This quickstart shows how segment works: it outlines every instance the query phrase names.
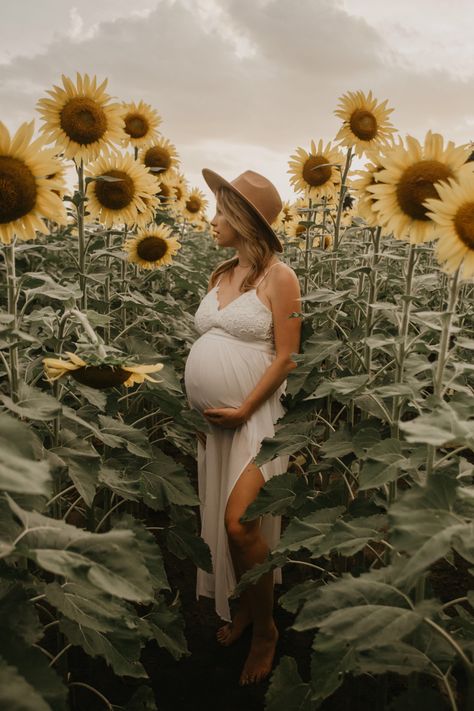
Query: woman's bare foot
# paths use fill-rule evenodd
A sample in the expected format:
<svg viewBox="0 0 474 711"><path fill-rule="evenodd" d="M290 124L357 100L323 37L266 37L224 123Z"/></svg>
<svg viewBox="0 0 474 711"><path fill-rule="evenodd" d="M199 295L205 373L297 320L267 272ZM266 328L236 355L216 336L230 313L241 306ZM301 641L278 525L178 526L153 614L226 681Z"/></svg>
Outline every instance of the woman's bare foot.
<svg viewBox="0 0 474 711"><path fill-rule="evenodd" d="M251 615L249 609L245 606L240 605L232 622L221 627L217 632L217 639L220 644L224 646L229 646L239 638L247 627L251 622Z"/></svg>
<svg viewBox="0 0 474 711"><path fill-rule="evenodd" d="M249 653L244 665L239 681L240 685L244 685L252 683L257 683L264 679L271 672L275 650L279 635L276 627L273 623L273 627L266 633L262 634L257 634L254 632Z"/></svg>

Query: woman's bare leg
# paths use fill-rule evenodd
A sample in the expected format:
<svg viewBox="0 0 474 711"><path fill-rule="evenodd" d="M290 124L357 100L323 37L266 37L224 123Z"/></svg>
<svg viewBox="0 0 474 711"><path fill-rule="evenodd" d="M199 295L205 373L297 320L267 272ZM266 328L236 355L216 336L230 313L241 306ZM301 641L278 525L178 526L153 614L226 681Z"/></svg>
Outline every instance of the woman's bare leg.
<svg viewBox="0 0 474 711"><path fill-rule="evenodd" d="M248 506L256 497L264 482L263 476L257 466L251 462L241 474L232 492L226 507L225 522L231 553L237 564L236 576L265 560L269 551L268 546L261 533L260 520L241 523L239 520ZM278 634L273 618L273 570L261 577L257 583L248 587L247 592L253 626L251 647L240 678L240 683L245 684L259 681L268 675L271 670Z"/></svg>
<svg viewBox="0 0 474 711"><path fill-rule="evenodd" d="M217 632L217 641L224 646L228 646L240 638L242 634L252 620L250 603L248 590L244 590L241 594L239 598L237 611L233 617L232 622L224 624ZM239 580L243 572L239 567L239 560L233 555L231 549L231 554L237 579Z"/></svg>

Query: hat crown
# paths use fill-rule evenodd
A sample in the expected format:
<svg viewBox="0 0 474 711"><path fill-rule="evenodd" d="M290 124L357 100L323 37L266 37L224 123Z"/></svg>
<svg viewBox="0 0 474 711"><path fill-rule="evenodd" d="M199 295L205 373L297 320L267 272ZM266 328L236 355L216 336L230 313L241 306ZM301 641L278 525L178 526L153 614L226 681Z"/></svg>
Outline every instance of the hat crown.
<svg viewBox="0 0 474 711"><path fill-rule="evenodd" d="M238 190L248 201L252 203L255 207L270 225L276 219L282 208L282 202L279 194L272 182L259 173L251 170L247 170L229 183Z"/></svg>

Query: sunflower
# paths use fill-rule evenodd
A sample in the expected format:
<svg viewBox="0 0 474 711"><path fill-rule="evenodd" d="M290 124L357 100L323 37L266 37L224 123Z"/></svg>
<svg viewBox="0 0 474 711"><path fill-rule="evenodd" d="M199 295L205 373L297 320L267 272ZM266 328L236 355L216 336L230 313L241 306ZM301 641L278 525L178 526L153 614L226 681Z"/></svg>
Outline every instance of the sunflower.
<svg viewBox="0 0 474 711"><path fill-rule="evenodd" d="M189 195L189 186L188 182L183 174L176 171L167 177L166 183L171 186L173 197L171 204L171 211L177 218L184 217L185 206Z"/></svg>
<svg viewBox="0 0 474 711"><path fill-rule="evenodd" d="M428 131L423 146L413 137L407 135L405 148L402 141L381 159L383 169L376 174L377 183L366 187L374 196L373 210L379 213L380 223L399 240L407 238L413 243L423 243L436 237L436 225L430 220L424 203L426 199L438 197L436 183L455 177L468 156L469 148L465 146L456 147L451 140L443 149L443 136Z"/></svg>
<svg viewBox="0 0 474 711"><path fill-rule="evenodd" d="M159 202L155 195L157 187L155 179L144 166L134 160L131 155L113 154L99 158L87 171L88 177L95 178L88 187L88 199L87 208L91 215L92 219L96 218L108 228L118 222L131 226L135 225L142 226L153 220L153 210ZM110 178L115 180L106 180Z"/></svg>
<svg viewBox="0 0 474 711"><path fill-rule="evenodd" d="M474 276L474 169L470 163L458 172L458 181L452 178L447 181L436 186L439 199L430 198L425 201L429 216L437 226L436 256L445 271L451 273L461 267L461 275L465 278L470 278Z"/></svg>
<svg viewBox="0 0 474 711"><path fill-rule="evenodd" d="M177 238L173 236L171 228L166 225L162 224L141 230L132 238L126 241L123 248L128 252L128 261L137 264L146 269L154 269L172 263L172 258L182 246Z"/></svg>
<svg viewBox="0 0 474 711"><path fill-rule="evenodd" d="M343 162L342 153L336 148L332 148L330 142L323 149L323 141L319 140L318 147L312 139L310 154L300 147L296 148L296 154L292 156L288 164L290 168L287 172L291 174L290 181L296 191L304 191L307 197L316 198L333 196L336 191L336 186L342 181L338 168Z"/></svg>
<svg viewBox="0 0 474 711"><path fill-rule="evenodd" d="M183 214L189 222L194 222L200 219L201 214L205 211L208 205L208 200L206 200L204 193L196 187L189 192L186 198L183 210Z"/></svg>
<svg viewBox="0 0 474 711"><path fill-rule="evenodd" d="M141 383L145 380L157 383L162 381L150 378L150 373L156 373L164 367L162 363L151 365L113 365L109 364L89 365L77 355L71 352L66 352L69 360L58 358L44 358L43 362L45 377L51 383L63 376L69 374L79 383L98 389L103 389L122 384L128 387L136 383Z"/></svg>
<svg viewBox="0 0 474 711"><path fill-rule="evenodd" d="M289 201L284 201L282 208L272 226L275 231L285 231L285 226L289 223L293 221L297 216L296 206Z"/></svg>
<svg viewBox="0 0 474 711"><path fill-rule="evenodd" d="M163 137L147 148L143 148L139 156L139 160L153 173L160 182L167 182L168 178L171 178L174 171L177 167L179 163L179 159L177 151L174 145L167 139Z"/></svg>
<svg viewBox="0 0 474 711"><path fill-rule="evenodd" d="M44 147L44 138L31 141L34 131L34 122L21 124L13 138L3 123L0 122L0 240L8 245L16 235L23 240L34 239L36 231L44 233L49 232L43 219L48 219L64 226L67 222L66 209L59 195L65 188L61 175L61 165L54 155L54 149Z"/></svg>
<svg viewBox="0 0 474 711"><path fill-rule="evenodd" d="M69 77L62 75L63 88L56 86L47 92L52 98L40 99L37 104L38 110L45 122L41 129L51 142L53 141L64 150L65 158L88 161L95 159L101 151L105 151L114 144L122 143L124 136L123 108L117 103L110 103L110 97L105 91L107 79L98 86L96 76L91 79L86 73L83 77L77 72L76 86Z"/></svg>
<svg viewBox="0 0 474 711"><path fill-rule="evenodd" d="M387 100L380 104L373 98L371 90L367 96L361 91L348 92L339 99L340 107L333 112L343 120L343 124L336 136L336 140L340 141L341 145L354 147L355 152L359 157L368 148L373 148L378 145L388 143L395 130L387 118L394 109L386 108Z"/></svg>
<svg viewBox="0 0 474 711"><path fill-rule="evenodd" d="M364 170L356 170L350 178L349 183L354 190L357 201L357 211L359 216L363 218L367 225L374 227L379 225L380 219L378 214L374 209L375 196L367 189L376 183L377 175L383 168L381 156L377 151L367 151L367 155L369 162L365 164ZM359 176L354 178L353 176Z"/></svg>
<svg viewBox="0 0 474 711"><path fill-rule="evenodd" d="M147 103L141 101L137 104L132 102L122 104L123 112L123 116L125 124L124 130L126 135L122 144L126 146L130 145L136 148L144 148L152 144L159 139L159 135L157 129L162 120L159 114Z"/></svg>
<svg viewBox="0 0 474 711"><path fill-rule="evenodd" d="M159 194L157 192L157 197L159 201L160 205L164 207L170 205L168 204L174 200L174 191L170 184L161 182L158 185Z"/></svg>

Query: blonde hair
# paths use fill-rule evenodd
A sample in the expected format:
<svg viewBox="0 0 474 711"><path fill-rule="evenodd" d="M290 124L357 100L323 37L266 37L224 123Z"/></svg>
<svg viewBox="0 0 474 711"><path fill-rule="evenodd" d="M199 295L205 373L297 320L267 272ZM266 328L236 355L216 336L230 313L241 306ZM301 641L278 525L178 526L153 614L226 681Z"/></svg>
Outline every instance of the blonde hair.
<svg viewBox="0 0 474 711"><path fill-rule="evenodd" d="M256 279L265 269L275 252L267 240L262 234L263 227L251 208L237 195L225 186L221 186L216 192L216 198L218 206L229 225L237 231L242 240L252 265L239 288L243 292L251 290ZM228 271L232 271L239 261L239 257L235 256L219 264L212 273L210 279L211 288L213 287L218 277Z"/></svg>

